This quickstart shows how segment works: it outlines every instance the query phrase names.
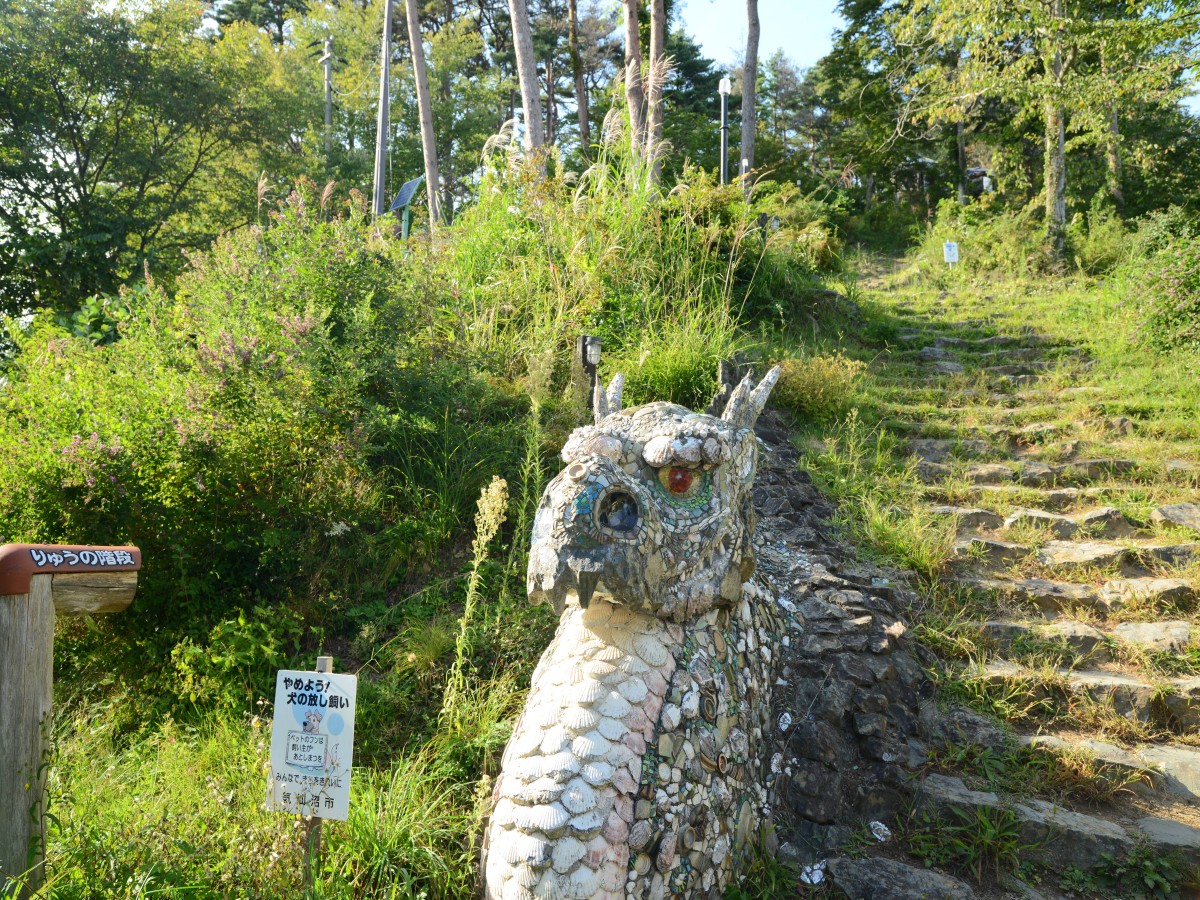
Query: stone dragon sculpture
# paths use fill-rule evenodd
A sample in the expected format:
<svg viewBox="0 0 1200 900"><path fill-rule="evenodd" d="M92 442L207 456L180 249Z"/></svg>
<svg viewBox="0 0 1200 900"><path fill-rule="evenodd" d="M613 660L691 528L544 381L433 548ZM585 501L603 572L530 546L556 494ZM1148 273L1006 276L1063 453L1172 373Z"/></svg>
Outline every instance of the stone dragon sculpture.
<svg viewBox="0 0 1200 900"><path fill-rule="evenodd" d="M621 409L622 377L594 394L595 424L574 431L561 452L568 466L548 484L535 518L528 574L530 599L549 602L561 618L556 635L536 667L528 700L504 755L483 850L484 893L488 899L719 897L769 814L766 776L771 745L770 694L775 677L781 627L769 587L755 572L753 485L758 454L753 427L780 373L775 368L757 386L749 376L734 389L720 418L661 402Z"/></svg>

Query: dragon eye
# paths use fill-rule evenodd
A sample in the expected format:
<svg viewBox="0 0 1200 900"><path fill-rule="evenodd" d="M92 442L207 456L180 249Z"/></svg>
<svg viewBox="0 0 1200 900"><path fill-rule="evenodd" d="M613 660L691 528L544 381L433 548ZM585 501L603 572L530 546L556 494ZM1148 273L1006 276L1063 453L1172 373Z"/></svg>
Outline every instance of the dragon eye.
<svg viewBox="0 0 1200 900"><path fill-rule="evenodd" d="M659 470L658 475L661 484L673 497L686 498L692 496L700 486L701 482L697 477L697 473L693 470L681 467L665 467Z"/></svg>

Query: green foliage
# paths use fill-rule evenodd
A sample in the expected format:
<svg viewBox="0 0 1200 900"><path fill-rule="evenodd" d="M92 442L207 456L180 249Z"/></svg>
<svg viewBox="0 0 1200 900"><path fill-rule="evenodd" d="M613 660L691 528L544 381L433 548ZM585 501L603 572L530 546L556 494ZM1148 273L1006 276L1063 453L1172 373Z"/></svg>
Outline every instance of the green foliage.
<svg viewBox="0 0 1200 900"><path fill-rule="evenodd" d="M1200 350L1200 240L1189 236L1168 239L1153 255L1140 264L1134 295L1143 319L1142 336L1152 346L1165 350L1175 349Z"/></svg>
<svg viewBox="0 0 1200 900"><path fill-rule="evenodd" d="M1062 890L1081 896L1109 896L1125 898L1129 900L1175 900L1181 896L1181 889L1186 881L1179 861L1172 856L1161 854L1145 845L1139 845L1119 860L1111 854L1104 854L1101 863L1086 872L1075 866L1067 868L1060 876L1058 885Z"/></svg>
<svg viewBox="0 0 1200 900"><path fill-rule="evenodd" d="M998 879L1003 872L1015 870L1021 855L1037 847L1021 838L1020 820L1015 812L1001 807L978 807L965 809L950 805L941 815L923 811L910 819L904 836L912 853L929 865L962 870L970 873L978 883L982 881L985 871Z"/></svg>
<svg viewBox="0 0 1200 900"><path fill-rule="evenodd" d="M831 356L814 356L784 359L779 364L781 368L780 378L771 396L775 404L799 416L816 421L829 421L847 408L856 384L866 367L863 362L848 357L840 351Z"/></svg>
<svg viewBox="0 0 1200 900"><path fill-rule="evenodd" d="M275 671L290 666L298 653L302 628L298 616L288 608L267 609L257 606L249 616L240 610L236 617L224 620L213 627L205 644L201 645L186 637L175 646L171 654L173 673L178 679L176 692L179 697L201 709L214 709L233 712L251 708L256 699L266 703L274 691Z"/></svg>

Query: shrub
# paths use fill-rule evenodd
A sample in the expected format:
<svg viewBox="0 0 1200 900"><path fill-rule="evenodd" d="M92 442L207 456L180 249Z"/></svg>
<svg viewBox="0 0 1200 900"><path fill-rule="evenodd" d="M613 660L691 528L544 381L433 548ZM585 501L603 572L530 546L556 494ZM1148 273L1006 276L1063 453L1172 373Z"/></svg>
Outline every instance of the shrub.
<svg viewBox="0 0 1200 900"><path fill-rule="evenodd" d="M1160 349L1186 348L1200 351L1200 238L1179 238L1171 241L1145 263L1135 283L1135 296L1140 306L1143 319L1143 336L1147 342Z"/></svg>
<svg viewBox="0 0 1200 900"><path fill-rule="evenodd" d="M817 421L828 421L845 409L856 383L866 368L865 363L849 358L839 351L832 356L817 356L782 359L780 379L772 394L772 402L798 416Z"/></svg>

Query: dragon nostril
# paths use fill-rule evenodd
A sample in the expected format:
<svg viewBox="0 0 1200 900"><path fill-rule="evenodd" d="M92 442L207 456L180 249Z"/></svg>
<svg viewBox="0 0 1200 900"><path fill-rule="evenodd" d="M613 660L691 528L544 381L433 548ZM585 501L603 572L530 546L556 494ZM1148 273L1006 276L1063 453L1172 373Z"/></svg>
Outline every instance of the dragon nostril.
<svg viewBox="0 0 1200 900"><path fill-rule="evenodd" d="M604 498L598 510L598 520L600 525L614 531L623 532L633 531L638 527L640 516L637 500L629 493L624 491L613 491Z"/></svg>

